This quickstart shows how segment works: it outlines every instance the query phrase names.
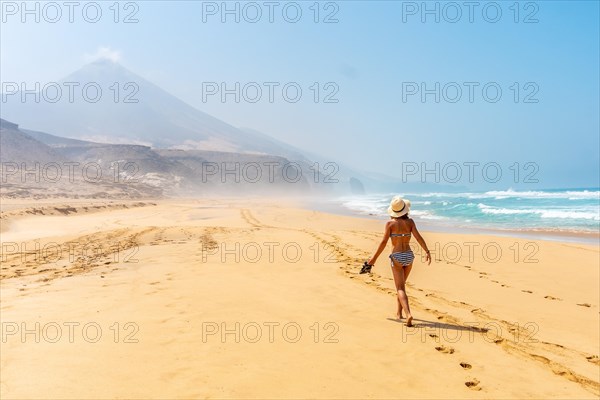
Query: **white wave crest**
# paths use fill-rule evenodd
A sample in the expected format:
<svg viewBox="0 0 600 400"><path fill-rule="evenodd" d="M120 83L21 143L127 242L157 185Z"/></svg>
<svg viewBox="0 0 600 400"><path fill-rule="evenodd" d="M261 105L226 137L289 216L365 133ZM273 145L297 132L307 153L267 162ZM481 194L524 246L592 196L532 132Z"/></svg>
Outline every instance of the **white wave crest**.
<svg viewBox="0 0 600 400"><path fill-rule="evenodd" d="M531 214L538 215L542 218L578 219L591 220L600 221L600 212L588 211L558 210L528 209L515 209L492 207L481 203L477 205L484 214L504 215L508 215Z"/></svg>

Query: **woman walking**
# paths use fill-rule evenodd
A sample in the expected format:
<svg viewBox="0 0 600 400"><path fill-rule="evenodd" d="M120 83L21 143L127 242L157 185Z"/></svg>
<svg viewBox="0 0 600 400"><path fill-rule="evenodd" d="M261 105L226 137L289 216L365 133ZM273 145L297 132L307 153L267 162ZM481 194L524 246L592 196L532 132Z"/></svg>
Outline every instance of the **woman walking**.
<svg viewBox="0 0 600 400"><path fill-rule="evenodd" d="M413 317L411 313L406 292L405 284L412 267L414 256L409 244L412 234L426 253L426 260L430 265L431 261L430 253L424 240L418 231L415 222L407 216L410 209L410 201L397 196L393 198L387 211L391 218L386 224L383 238L377 250L370 260L364 263L361 273L369 272L379 256L385 248L388 241L391 237L392 248L392 252L390 256L391 264L397 295L397 318L402 319L402 310L404 309L406 313L406 326L412 326Z"/></svg>

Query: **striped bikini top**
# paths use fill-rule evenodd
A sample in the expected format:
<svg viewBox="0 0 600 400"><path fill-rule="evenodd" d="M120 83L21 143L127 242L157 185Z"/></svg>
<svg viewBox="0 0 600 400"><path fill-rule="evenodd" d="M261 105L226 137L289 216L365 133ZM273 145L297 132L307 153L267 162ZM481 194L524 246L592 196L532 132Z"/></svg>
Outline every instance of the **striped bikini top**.
<svg viewBox="0 0 600 400"><path fill-rule="evenodd" d="M391 233L390 236L393 237L410 237L411 235L411 233Z"/></svg>

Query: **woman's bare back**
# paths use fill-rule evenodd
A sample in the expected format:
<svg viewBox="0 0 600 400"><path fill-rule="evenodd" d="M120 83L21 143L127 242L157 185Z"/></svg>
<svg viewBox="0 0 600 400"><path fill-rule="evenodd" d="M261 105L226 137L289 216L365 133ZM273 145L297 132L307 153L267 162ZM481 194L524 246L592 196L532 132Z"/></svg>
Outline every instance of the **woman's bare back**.
<svg viewBox="0 0 600 400"><path fill-rule="evenodd" d="M413 229L414 223L412 219L408 218L394 218L390 223L390 236L393 248L393 252L401 252L410 250L409 243L411 239L411 234Z"/></svg>

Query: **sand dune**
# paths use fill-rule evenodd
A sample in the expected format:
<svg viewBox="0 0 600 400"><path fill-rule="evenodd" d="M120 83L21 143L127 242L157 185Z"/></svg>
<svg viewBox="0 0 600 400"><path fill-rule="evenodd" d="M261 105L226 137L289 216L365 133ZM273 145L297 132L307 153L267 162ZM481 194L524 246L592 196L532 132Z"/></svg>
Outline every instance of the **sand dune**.
<svg viewBox="0 0 600 400"><path fill-rule="evenodd" d="M2 260L0 289L2 325L0 398L547 398L599 398L599 250L594 246L477 235L424 233L435 260L427 267L419 251L407 286L416 325L411 329L395 319L395 292L386 252L369 275L358 275L361 264L375 248L381 236L383 222L333 215L302 209L301 205L261 200L174 200L82 211L83 205L72 205L77 212L60 212L53 206L3 205Z"/></svg>

